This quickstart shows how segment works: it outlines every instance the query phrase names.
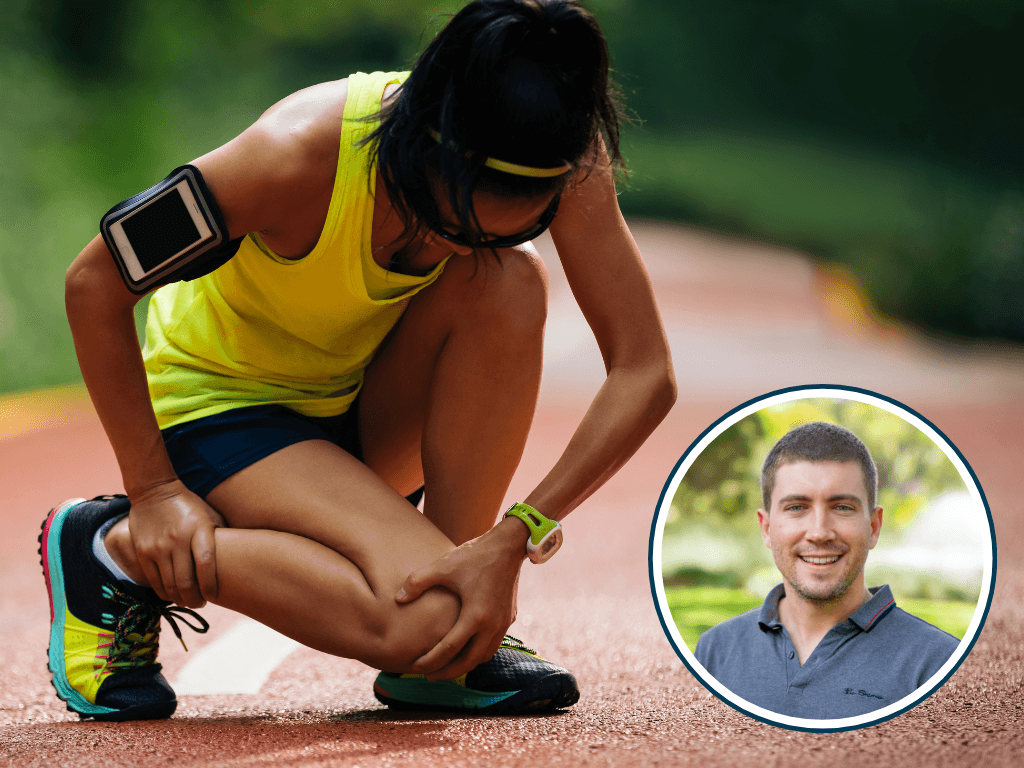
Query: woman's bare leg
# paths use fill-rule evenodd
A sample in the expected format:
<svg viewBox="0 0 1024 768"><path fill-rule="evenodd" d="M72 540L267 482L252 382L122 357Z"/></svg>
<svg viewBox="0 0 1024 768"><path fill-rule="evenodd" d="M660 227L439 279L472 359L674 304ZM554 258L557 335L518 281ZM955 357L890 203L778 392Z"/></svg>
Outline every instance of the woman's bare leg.
<svg viewBox="0 0 1024 768"><path fill-rule="evenodd" d="M239 611L313 648L395 671L410 671L412 662L430 648L452 627L458 614L458 599L444 589L435 589L410 605L398 605L393 598L411 568L423 567L452 549L453 545L408 502L342 449L324 441L307 441L289 446L231 476L207 497L232 527L216 530L217 604ZM105 541L116 562L133 578L140 581L126 518L112 528Z"/></svg>
<svg viewBox="0 0 1024 768"><path fill-rule="evenodd" d="M491 529L524 448L536 406L541 378L544 325L547 305L547 279L542 262L530 244L503 251L500 266L491 256L451 258L441 278L414 298L404 316L369 366L360 398L359 423L365 463L402 494L409 494L426 483L424 514L457 546Z"/></svg>

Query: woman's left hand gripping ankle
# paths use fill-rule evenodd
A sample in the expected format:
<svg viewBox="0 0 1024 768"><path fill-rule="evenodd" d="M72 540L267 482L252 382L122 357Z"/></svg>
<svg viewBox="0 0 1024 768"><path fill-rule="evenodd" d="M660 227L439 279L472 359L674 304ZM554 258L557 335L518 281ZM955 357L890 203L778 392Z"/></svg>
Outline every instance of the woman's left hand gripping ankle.
<svg viewBox="0 0 1024 768"><path fill-rule="evenodd" d="M525 527L515 518L507 518L486 533L458 547L433 563L410 574L396 596L398 603L410 603L431 587L442 586L457 594L462 604L456 624L436 646L414 662L413 668L431 680L450 680L460 676L493 656L516 615L516 599L519 573L525 556L525 544L529 534Z"/></svg>
<svg viewBox="0 0 1024 768"><path fill-rule="evenodd" d="M149 585L160 598L188 608L202 608L208 599L217 599L217 586L214 529L226 525L223 517L198 496L187 489L178 479L151 488L133 499L129 519L129 529L138 563Z"/></svg>

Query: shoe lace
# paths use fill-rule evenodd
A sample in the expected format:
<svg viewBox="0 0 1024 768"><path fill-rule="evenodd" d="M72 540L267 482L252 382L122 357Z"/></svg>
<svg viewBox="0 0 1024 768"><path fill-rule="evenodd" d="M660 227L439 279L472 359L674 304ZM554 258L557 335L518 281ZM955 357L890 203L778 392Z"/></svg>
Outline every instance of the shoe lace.
<svg viewBox="0 0 1024 768"><path fill-rule="evenodd" d="M113 637L107 659L107 667L134 668L154 663L159 647L160 619L166 618L183 647L188 650L177 622L180 621L197 633L206 633L209 628L209 623L193 610L161 602L138 601L109 585L103 585L104 596L128 606L117 618L109 614L104 614L104 623L113 624ZM200 623L198 627L184 617L188 615Z"/></svg>
<svg viewBox="0 0 1024 768"><path fill-rule="evenodd" d="M510 635L505 635L499 647L500 648L507 648L523 652L534 656L538 656L537 652L533 649L525 645L521 640Z"/></svg>

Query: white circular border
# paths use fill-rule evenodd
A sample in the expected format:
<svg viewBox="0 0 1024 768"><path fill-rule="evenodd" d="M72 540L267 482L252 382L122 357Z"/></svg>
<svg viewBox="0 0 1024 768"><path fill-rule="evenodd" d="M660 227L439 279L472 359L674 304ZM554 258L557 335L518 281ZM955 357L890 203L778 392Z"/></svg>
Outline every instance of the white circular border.
<svg viewBox="0 0 1024 768"><path fill-rule="evenodd" d="M674 468L663 489L652 525L649 555L651 589L663 628L675 650L688 668L707 689L739 711L763 722L794 730L821 732L843 731L870 726L892 718L914 707L933 693L955 672L973 646L982 628L992 600L996 562L996 545L991 513L979 482L960 452L936 427L903 404L868 390L830 385L810 385L779 390L749 401L722 417L710 427L688 448ZM986 513L991 544L983 568L980 597L970 624L956 651L927 682L911 694L888 706L860 716L835 719L803 719L775 713L748 702L724 687L703 668L681 637L668 607L662 574L662 549L665 523L672 501L684 476L697 457L725 430L743 418L773 405L810 398L827 398L859 401L886 410L913 425L940 447L960 474L972 498Z"/></svg>

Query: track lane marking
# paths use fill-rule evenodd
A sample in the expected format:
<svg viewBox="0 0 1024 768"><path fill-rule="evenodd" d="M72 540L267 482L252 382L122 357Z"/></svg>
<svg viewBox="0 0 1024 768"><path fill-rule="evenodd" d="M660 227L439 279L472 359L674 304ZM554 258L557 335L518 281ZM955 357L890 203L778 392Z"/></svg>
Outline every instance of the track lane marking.
<svg viewBox="0 0 1024 768"><path fill-rule="evenodd" d="M195 653L181 670L171 684L177 695L248 694L257 694L270 675L299 644L295 641L251 619L245 618L221 636Z"/></svg>

